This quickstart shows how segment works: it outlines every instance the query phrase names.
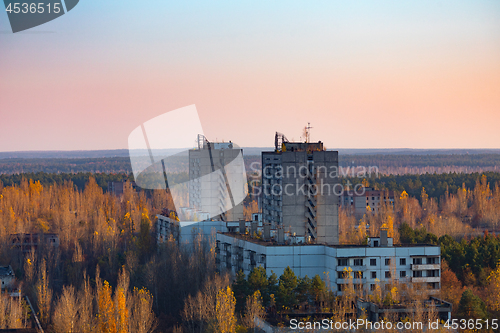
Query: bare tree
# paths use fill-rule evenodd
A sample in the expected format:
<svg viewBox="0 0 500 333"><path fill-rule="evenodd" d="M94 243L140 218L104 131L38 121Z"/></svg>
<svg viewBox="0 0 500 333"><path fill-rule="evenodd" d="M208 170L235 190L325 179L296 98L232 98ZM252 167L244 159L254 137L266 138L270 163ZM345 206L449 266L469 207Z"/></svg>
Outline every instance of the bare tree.
<svg viewBox="0 0 500 333"><path fill-rule="evenodd" d="M62 293L58 300L54 310L53 321L55 332L66 333L80 332L82 330L76 325L79 321L79 315L80 313L76 296L74 286L64 286Z"/></svg>
<svg viewBox="0 0 500 333"><path fill-rule="evenodd" d="M265 311L262 305L261 293L258 289L254 294L247 297L246 302L245 314L242 321L245 327L252 329L255 327L255 318L263 319L265 315Z"/></svg>
<svg viewBox="0 0 500 333"><path fill-rule="evenodd" d="M134 287L133 296L133 300L131 321L130 322L131 332L142 333L149 333L155 330L157 325L157 321L154 313L152 310L153 302L153 298L150 292L144 288L139 289Z"/></svg>
<svg viewBox="0 0 500 333"><path fill-rule="evenodd" d="M48 325L50 318L50 314L52 299L52 291L49 286L46 263L45 259L43 259L39 270L38 282L37 280L36 289L37 303L41 321L43 325Z"/></svg>
<svg viewBox="0 0 500 333"><path fill-rule="evenodd" d="M79 330L83 333L89 333L94 332L96 326L94 312L94 291L90 284L89 278L84 271L84 280L82 286L78 295L78 306L79 312L78 321L78 325Z"/></svg>

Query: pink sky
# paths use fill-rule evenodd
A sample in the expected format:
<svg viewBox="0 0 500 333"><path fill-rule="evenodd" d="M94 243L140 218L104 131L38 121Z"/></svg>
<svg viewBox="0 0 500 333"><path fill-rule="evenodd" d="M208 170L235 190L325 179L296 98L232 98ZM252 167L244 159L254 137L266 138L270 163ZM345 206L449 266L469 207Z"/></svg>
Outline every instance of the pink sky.
<svg viewBox="0 0 500 333"><path fill-rule="evenodd" d="M310 121L313 127L311 140L323 140L328 148L500 148L500 6L474 8L472 12L465 10L437 24L411 17L382 24L375 17L363 23L346 19L340 22L312 13L302 30L286 22L280 27L250 28L251 23L235 19L225 26L213 27L210 34L201 28L187 31L185 38L178 38L169 30L154 30L145 20L99 30L106 22L106 17L93 17L93 27L82 28L90 10L82 3L69 14L72 18L38 29L55 33L0 35L0 112L0 151L33 150L79 150L127 148L127 137L134 128L155 116L191 104L196 104L207 138L231 140L242 146L273 146L275 131L283 132L289 139L299 139L303 127ZM163 29L184 29L185 18ZM271 24L272 16L261 19L261 25ZM208 25L217 18L206 18Z"/></svg>

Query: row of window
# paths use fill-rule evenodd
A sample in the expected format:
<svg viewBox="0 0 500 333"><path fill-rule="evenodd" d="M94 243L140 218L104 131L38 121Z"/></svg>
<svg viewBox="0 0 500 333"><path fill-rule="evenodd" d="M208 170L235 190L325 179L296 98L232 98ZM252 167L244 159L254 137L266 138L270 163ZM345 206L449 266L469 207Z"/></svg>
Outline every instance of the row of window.
<svg viewBox="0 0 500 333"><path fill-rule="evenodd" d="M349 258L338 258L338 266L349 266ZM427 264L439 264L439 257L428 257L427 260ZM364 266L364 259L357 258L359 259L353 259L353 266ZM422 265L423 261L422 258L413 258L412 261L414 265ZM399 266L406 266L407 264L406 258L399 258ZM377 266L377 259L373 258L370 260L370 266ZM385 258L385 266L390 266L392 261L391 258Z"/></svg>
<svg viewBox="0 0 500 333"><path fill-rule="evenodd" d="M428 270L427 273L426 277L439 277L439 270ZM364 277L364 272L356 271L354 273L354 279L363 279ZM337 272L337 278L339 279L343 279L347 277L347 272ZM413 271L413 277L423 277L422 272L423 271ZM400 271L399 273L399 277L402 278L406 278L407 276L407 271ZM371 271L370 274L370 278L373 279L377 279L377 272L375 271ZM388 279L392 277L392 275L391 271L385 271L385 278Z"/></svg>
<svg viewBox="0 0 500 333"><path fill-rule="evenodd" d="M427 287L430 289L439 289L439 283L427 283ZM347 286L348 285L342 284L338 284L338 291L344 291ZM363 286L362 284L354 284L353 286L355 290L362 290ZM376 288L376 284L370 284L370 291L375 291ZM390 284L386 284L385 287L386 291L390 290L391 286ZM404 291L406 289L406 285L402 284L404 285L401 286Z"/></svg>

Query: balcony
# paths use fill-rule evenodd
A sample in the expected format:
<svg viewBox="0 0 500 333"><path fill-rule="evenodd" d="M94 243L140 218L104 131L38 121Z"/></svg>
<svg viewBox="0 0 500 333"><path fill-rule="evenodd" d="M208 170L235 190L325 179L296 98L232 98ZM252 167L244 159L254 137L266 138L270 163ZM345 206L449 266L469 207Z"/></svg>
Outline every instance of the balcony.
<svg viewBox="0 0 500 333"><path fill-rule="evenodd" d="M440 277L412 277L412 283L425 283L440 282Z"/></svg>
<svg viewBox="0 0 500 333"><path fill-rule="evenodd" d="M412 264L411 267L412 270L439 270L440 268L440 264Z"/></svg>

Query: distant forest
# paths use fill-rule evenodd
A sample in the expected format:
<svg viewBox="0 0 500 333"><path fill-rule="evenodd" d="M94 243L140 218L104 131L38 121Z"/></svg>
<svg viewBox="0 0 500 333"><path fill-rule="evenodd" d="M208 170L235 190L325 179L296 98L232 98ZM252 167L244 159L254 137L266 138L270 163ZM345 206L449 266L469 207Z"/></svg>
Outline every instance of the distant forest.
<svg viewBox="0 0 500 333"><path fill-rule="evenodd" d="M483 173L456 173L434 174L426 174L416 175L412 174L400 175L382 175L377 178L374 177L366 179L369 186L380 190L387 189L393 191L401 192L405 191L412 197L419 197L423 187L430 198L439 199L446 194L446 190L450 193L454 193L465 184L465 188L469 189L474 188L476 182L480 180L483 174L487 177L491 191L493 190L496 184L500 182L500 172L485 172ZM353 184L360 184L364 178L347 177L342 180L345 185L348 180Z"/></svg>
<svg viewBox="0 0 500 333"><path fill-rule="evenodd" d="M425 155L417 154L413 155L403 154L347 155L339 154L339 166L344 168L355 166L376 166L381 174L414 174L437 173L448 173L452 172L465 173L492 171L500 172L500 154L441 154ZM0 158L0 174L11 174L44 172L49 173L109 173L114 174L123 173L128 174L132 171L129 157L101 157L99 158ZM167 171L175 173L187 172L188 164L186 158L179 157L175 160L169 159ZM261 157L257 155L244 155L245 163L249 172L251 163L261 161Z"/></svg>

